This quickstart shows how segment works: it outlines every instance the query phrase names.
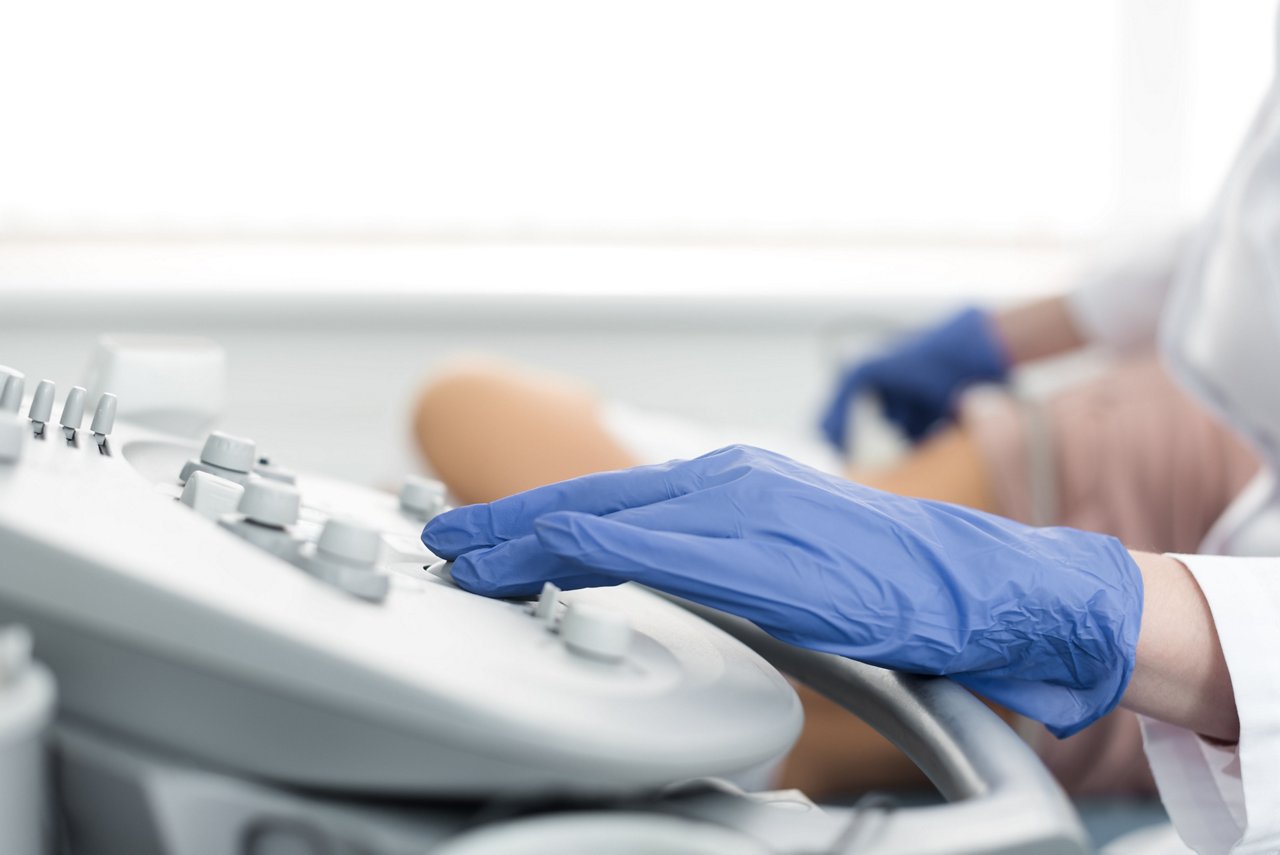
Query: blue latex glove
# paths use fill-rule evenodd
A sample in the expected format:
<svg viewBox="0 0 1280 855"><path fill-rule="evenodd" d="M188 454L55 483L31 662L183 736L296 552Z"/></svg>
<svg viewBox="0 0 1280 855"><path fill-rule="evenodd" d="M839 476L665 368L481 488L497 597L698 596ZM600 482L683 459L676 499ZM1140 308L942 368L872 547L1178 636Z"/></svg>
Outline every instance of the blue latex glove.
<svg viewBox="0 0 1280 855"><path fill-rule="evenodd" d="M901 429L913 443L919 441L936 423L950 418L957 393L977 382L1005 380L1009 367L1009 358L996 334L991 318L979 309L967 309L940 325L902 341L884 353L848 368L843 375L821 421L821 429L828 441L842 451L847 451L849 410L855 398L863 394L874 394L881 400L886 418Z"/></svg>
<svg viewBox="0 0 1280 855"><path fill-rule="evenodd" d="M695 459L581 477L482 505L463 506L428 522L421 539L437 555L454 560L453 579L466 590L494 596L532 595L548 580L565 589L611 585L631 580L749 619L775 637L794 644L908 672L946 675L1013 710L1044 722L1059 737L1073 733L1111 710L1120 701L1133 667L1143 600L1142 577L1125 548L1113 538L1064 528L1039 529L957 506L896 496L826 475L771 452L736 445Z"/></svg>

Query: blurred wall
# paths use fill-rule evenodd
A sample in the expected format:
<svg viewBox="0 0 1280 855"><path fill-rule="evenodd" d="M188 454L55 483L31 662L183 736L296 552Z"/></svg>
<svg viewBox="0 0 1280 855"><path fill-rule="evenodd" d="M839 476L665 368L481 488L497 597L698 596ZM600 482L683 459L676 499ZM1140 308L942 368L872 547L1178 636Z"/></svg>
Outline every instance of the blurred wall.
<svg viewBox="0 0 1280 855"><path fill-rule="evenodd" d="M460 353L490 353L580 378L607 395L664 411L715 422L810 430L832 375L835 351L851 352L911 316L937 311L934 305L829 306L789 301L758 301L727 308L722 302L511 300L454 301L365 299L352 296L315 302L255 299L192 306L192 301L84 298L79 308L61 296L57 306L29 305L0 321L0 360L34 378L53 378L61 391L81 380L96 337L101 332L202 335L220 342L228 352L231 389L222 428L254 437L264 451L285 464L372 483L392 483L403 471L420 467L407 438L414 395L426 378Z"/></svg>

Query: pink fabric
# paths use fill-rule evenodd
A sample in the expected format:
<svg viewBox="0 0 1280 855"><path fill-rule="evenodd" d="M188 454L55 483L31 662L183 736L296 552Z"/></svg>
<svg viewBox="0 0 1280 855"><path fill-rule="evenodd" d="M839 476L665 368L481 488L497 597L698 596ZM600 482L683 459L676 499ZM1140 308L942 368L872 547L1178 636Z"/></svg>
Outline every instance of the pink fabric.
<svg viewBox="0 0 1280 855"><path fill-rule="evenodd" d="M1038 422L1047 429L1055 488L1056 518L1047 522L1111 534L1132 548L1160 552L1195 552L1208 529L1258 469L1258 460L1245 444L1177 386L1153 355L1125 361L1104 375L1057 394L1043 406L1037 423L1023 404L1007 396L965 408L962 419L977 443L1003 515L1029 523L1046 522L1033 519L1030 433ZM1072 794L1155 791L1143 751L1136 716L1120 709L1074 737L1059 742L1041 729L1033 740L1047 765Z"/></svg>

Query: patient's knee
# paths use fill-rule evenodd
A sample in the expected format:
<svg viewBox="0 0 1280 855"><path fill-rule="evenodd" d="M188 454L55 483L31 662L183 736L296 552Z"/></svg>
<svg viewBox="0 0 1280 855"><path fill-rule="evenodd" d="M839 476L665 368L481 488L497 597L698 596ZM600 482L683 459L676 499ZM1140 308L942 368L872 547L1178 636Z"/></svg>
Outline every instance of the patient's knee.
<svg viewBox="0 0 1280 855"><path fill-rule="evenodd" d="M477 427L491 422L493 417L509 409L508 404L516 395L520 381L515 367L494 359L469 359L454 363L441 371L426 384L419 395L415 409L414 433L420 448L428 461L435 461L464 452L467 438L474 435Z"/></svg>

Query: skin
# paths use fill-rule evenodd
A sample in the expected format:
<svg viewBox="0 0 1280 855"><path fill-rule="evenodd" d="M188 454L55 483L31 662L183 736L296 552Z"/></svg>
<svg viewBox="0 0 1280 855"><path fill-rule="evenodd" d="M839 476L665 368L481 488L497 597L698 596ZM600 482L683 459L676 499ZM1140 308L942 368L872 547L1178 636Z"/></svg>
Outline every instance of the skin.
<svg viewBox="0 0 1280 855"><path fill-rule="evenodd" d="M418 446L435 471L463 503L486 502L540 485L594 472L624 468L640 463L606 430L590 389L499 362L471 361L445 372L423 392L416 409L414 432ZM1229 674L1208 604L1189 570L1174 558L1131 552L1142 573L1146 596L1134 674L1122 703L1137 712L1191 729L1213 740L1231 743L1238 739L1239 723ZM780 782L817 796L879 788L926 786L925 778L900 752L861 721L815 693L798 686L806 714L806 729L782 768ZM848 470L848 477L866 485L904 495L941 500L993 512L998 509L974 442L962 429L952 428L936 433L899 464L880 471ZM1067 352L1085 344L1063 299L1053 298L1002 312L994 317L996 330L1014 364L1023 363ZM1008 721L1013 715L997 709Z"/></svg>
<svg viewBox="0 0 1280 855"><path fill-rule="evenodd" d="M1168 556L1131 552L1141 571L1144 583L1144 617L1140 631L1135 670L1121 704L1136 712L1192 730L1214 741L1233 745L1239 739L1240 723L1230 676L1209 605L1190 571L1180 562Z"/></svg>

